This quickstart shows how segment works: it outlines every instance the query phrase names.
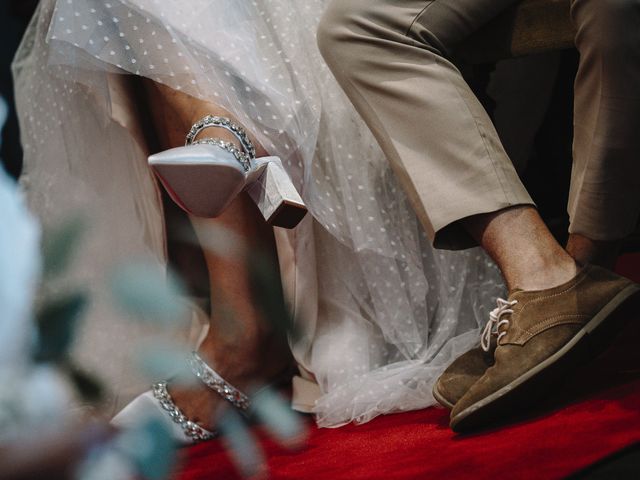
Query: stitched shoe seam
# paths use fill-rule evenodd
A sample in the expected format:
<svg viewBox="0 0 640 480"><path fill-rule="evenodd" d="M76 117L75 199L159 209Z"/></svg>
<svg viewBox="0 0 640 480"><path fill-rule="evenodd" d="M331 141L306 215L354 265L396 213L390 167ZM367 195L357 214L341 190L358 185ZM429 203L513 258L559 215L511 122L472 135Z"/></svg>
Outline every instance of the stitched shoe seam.
<svg viewBox="0 0 640 480"><path fill-rule="evenodd" d="M538 323L534 326L526 330L533 333L541 327L544 326L549 326L554 325L556 321L563 319L567 319L572 318L576 319L579 318L589 318L593 315L585 314L561 314L563 315L558 315L551 317L549 317L542 321ZM561 324L565 322L560 322L557 324Z"/></svg>
<svg viewBox="0 0 640 480"><path fill-rule="evenodd" d="M518 317L522 315L524 311L530 304L551 298L568 292L572 289L578 286L583 281L587 278L587 274L577 282L572 286L561 292L551 295L545 297L541 297L530 300L524 304L516 316L514 313L514 316ZM620 293L627 286L623 286L623 287L616 290L616 295ZM612 299L614 295L613 294Z"/></svg>
<svg viewBox="0 0 640 480"><path fill-rule="evenodd" d="M564 314L562 315L558 315L551 317L549 317L529 328L516 327L521 331L534 335L542 328L543 329L548 326L552 326L555 324L554 322L560 319L573 318L590 318L592 315L584 314ZM567 322L559 322L558 325L564 324Z"/></svg>
<svg viewBox="0 0 640 480"><path fill-rule="evenodd" d="M571 291L580 285L584 281L588 278L588 272L584 272L586 273L580 278L572 285L561 291L556 293L540 297L529 300L523 304L522 308L518 311L518 316L522 315L524 311L530 304L538 302L559 296Z"/></svg>
<svg viewBox="0 0 640 480"><path fill-rule="evenodd" d="M520 344L524 345L529 341L540 334L551 329L559 326L574 325L582 326L584 322L576 321L572 321L568 320L564 322L550 324L545 326L534 332L525 331L521 331L527 334L525 335L519 335L511 341L516 344Z"/></svg>

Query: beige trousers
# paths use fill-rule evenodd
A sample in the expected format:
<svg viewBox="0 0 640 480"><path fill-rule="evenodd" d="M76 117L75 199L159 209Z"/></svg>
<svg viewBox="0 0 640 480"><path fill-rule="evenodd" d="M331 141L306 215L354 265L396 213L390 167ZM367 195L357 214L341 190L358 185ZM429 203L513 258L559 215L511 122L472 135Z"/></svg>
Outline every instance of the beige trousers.
<svg viewBox="0 0 640 480"><path fill-rule="evenodd" d="M464 249L475 244L458 221L473 215L492 212L516 205L533 204L501 144L491 121L449 57L461 41L516 0L333 0L321 21L318 32L319 47L333 73L379 142L410 199L418 216L437 248ZM568 208L571 220L570 231L597 240L619 240L634 230L640 210L640 34L640 0L573 0L571 14L578 28L576 43L581 57L575 92L574 163Z"/></svg>

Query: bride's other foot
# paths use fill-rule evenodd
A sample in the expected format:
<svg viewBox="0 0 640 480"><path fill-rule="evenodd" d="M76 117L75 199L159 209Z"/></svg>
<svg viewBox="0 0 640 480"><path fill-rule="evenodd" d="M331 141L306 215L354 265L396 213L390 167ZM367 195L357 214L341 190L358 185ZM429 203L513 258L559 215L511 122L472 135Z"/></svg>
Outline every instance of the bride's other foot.
<svg viewBox="0 0 640 480"><path fill-rule="evenodd" d="M239 391L250 396L258 388L265 385L274 385L289 379L292 365L289 351L283 339L273 337L260 340L247 340L241 349L227 346L208 337L199 349L199 355L205 363L215 369L216 373ZM188 388L169 385L168 389L175 403L184 413L189 418L208 430L215 430L215 417L218 412L232 404L199 380L195 385Z"/></svg>
<svg viewBox="0 0 640 480"><path fill-rule="evenodd" d="M155 415L164 418L169 429L172 440L179 446L183 446L215 438L218 433L206 429L186 416L175 403L167 387L167 382L162 381L154 384L150 390L140 395L128 404L111 420L111 424L115 427L122 430L132 429L150 415Z"/></svg>
<svg viewBox="0 0 640 480"><path fill-rule="evenodd" d="M282 342L264 339L247 349L236 349L217 346L212 350L212 342L205 342L200 348L210 352L209 357L203 353L194 353L189 362L198 380L188 387L174 385L169 382L159 382L153 385L152 389L139 396L114 417L111 423L120 428L131 427L141 418L153 411L158 412L171 422L172 436L178 444L183 445L212 439L217 436L216 419L226 408L235 408L245 413L251 408L251 399L249 395L265 384L275 385L285 380L290 373L290 357L278 346ZM217 352L225 351L226 355L216 355ZM216 365L215 371L211 365Z"/></svg>

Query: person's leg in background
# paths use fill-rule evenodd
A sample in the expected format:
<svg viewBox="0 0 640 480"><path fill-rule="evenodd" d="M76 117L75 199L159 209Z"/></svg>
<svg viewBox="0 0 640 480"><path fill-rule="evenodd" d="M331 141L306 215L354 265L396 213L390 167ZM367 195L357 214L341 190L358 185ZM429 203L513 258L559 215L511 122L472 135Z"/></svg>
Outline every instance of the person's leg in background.
<svg viewBox="0 0 640 480"><path fill-rule="evenodd" d="M640 103L640 0L573 0L571 14L577 28L576 45L580 54L579 68L575 84L574 143L574 164L568 209L571 221L567 250L580 263L590 262L613 268L622 240L635 229L640 211Z"/></svg>

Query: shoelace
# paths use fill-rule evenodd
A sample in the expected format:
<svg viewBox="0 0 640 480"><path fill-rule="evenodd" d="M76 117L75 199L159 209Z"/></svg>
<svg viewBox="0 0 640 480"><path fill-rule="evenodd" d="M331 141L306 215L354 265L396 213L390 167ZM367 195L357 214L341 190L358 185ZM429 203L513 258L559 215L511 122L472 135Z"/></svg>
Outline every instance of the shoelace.
<svg viewBox="0 0 640 480"><path fill-rule="evenodd" d="M517 300L510 301L499 298L497 300L497 307L489 313L490 318L485 327L482 333L481 340L481 345L484 351L488 352L490 349L491 340L492 336L497 336L498 345L501 338L507 333L506 331L500 332L500 327L503 325L509 325L509 320L503 317L506 315L513 313L512 307L518 303Z"/></svg>

